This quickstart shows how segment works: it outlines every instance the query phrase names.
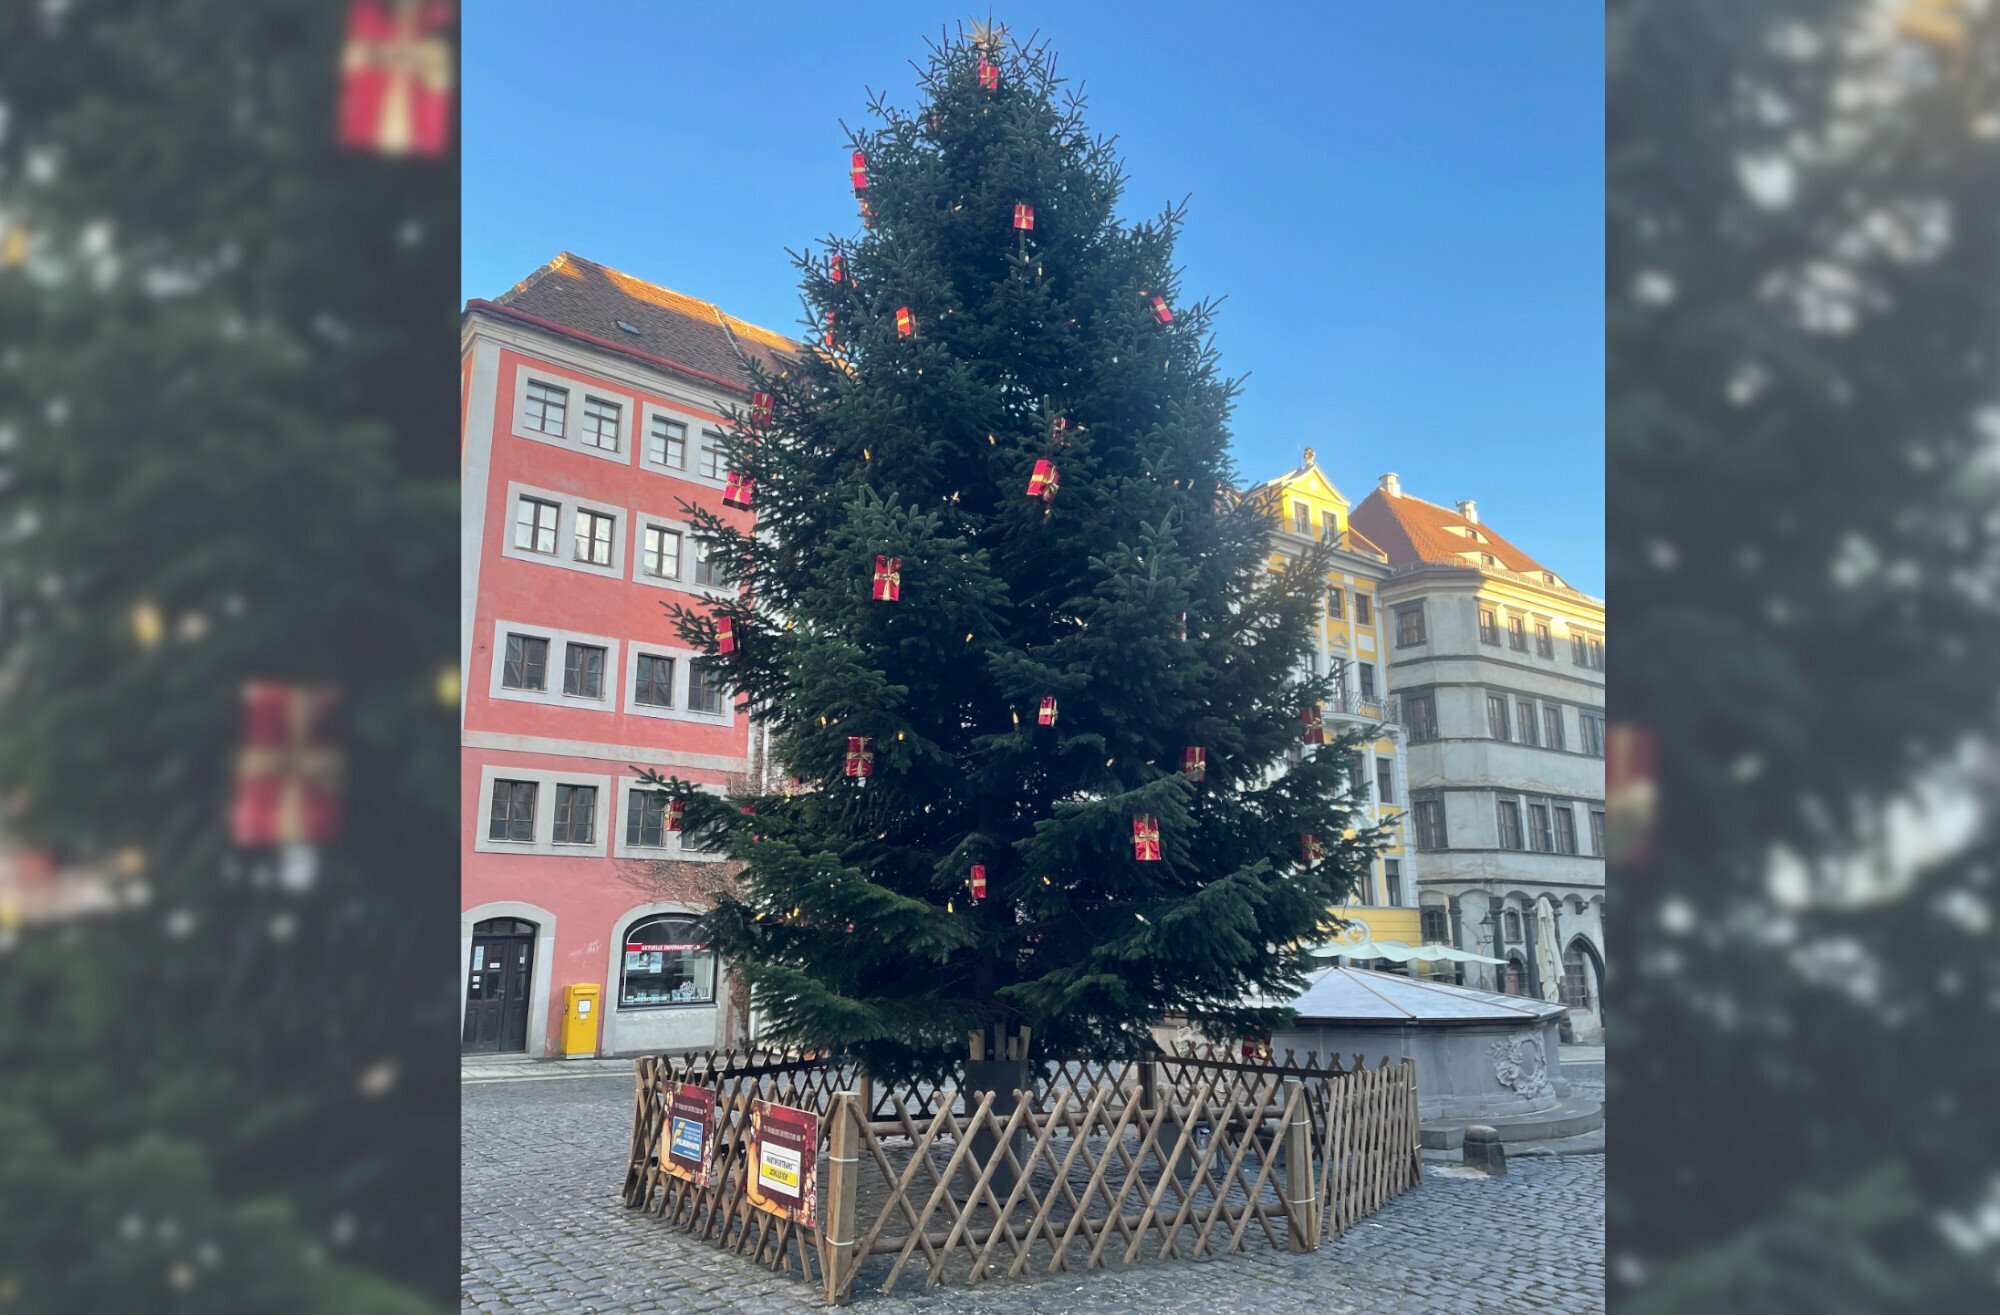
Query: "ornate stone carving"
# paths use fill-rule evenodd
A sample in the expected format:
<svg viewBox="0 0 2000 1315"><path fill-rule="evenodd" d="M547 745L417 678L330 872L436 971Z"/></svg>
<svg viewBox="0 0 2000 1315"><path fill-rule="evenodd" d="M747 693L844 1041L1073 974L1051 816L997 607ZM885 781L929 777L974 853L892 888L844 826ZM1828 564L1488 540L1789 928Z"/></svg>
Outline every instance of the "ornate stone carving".
<svg viewBox="0 0 2000 1315"><path fill-rule="evenodd" d="M1496 1081L1524 1098L1533 1097L1543 1092L1548 1086L1547 1060L1541 1041L1533 1036L1494 1041L1488 1051L1494 1057Z"/></svg>

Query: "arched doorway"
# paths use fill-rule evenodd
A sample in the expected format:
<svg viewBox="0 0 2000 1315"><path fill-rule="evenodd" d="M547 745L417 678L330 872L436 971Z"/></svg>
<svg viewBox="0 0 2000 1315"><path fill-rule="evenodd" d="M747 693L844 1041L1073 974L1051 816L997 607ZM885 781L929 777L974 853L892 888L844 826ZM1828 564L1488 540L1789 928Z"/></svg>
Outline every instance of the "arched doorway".
<svg viewBox="0 0 2000 1315"><path fill-rule="evenodd" d="M1503 994L1522 996L1528 995L1526 965L1525 960L1517 953L1510 953L1502 970L1503 974L1501 989Z"/></svg>
<svg viewBox="0 0 2000 1315"><path fill-rule="evenodd" d="M1602 1011L1603 970L1601 962L1593 946L1583 936L1576 936L1569 942L1563 953L1562 1003L1573 1009Z"/></svg>
<svg viewBox="0 0 2000 1315"><path fill-rule="evenodd" d="M462 1038L462 1054L525 1052L538 925L525 919L502 917L481 921L473 927Z"/></svg>

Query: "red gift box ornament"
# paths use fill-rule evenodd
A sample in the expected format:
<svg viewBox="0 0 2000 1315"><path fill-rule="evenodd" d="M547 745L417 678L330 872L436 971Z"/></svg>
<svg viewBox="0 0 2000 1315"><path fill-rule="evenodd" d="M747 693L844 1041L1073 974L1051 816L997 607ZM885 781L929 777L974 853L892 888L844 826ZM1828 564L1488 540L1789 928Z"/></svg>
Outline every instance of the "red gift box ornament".
<svg viewBox="0 0 2000 1315"><path fill-rule="evenodd" d="M1318 706L1308 706L1300 709L1300 714L1303 725L1302 742L1311 745L1321 745L1325 743L1322 715Z"/></svg>
<svg viewBox="0 0 2000 1315"><path fill-rule="evenodd" d="M1029 231L1034 230L1034 211L1033 207L1024 203L1015 203L1013 217L1013 227L1018 230Z"/></svg>
<svg viewBox="0 0 2000 1315"><path fill-rule="evenodd" d="M980 87L988 93L996 91L999 81L999 71L996 64L982 54L978 62L978 78Z"/></svg>
<svg viewBox="0 0 2000 1315"><path fill-rule="evenodd" d="M443 34L456 16L452 0L352 0L341 62L342 81L339 114L339 143L345 149L371 151L386 156L440 157L448 147L455 53Z"/></svg>
<svg viewBox="0 0 2000 1315"><path fill-rule="evenodd" d="M1157 820L1154 815L1135 815L1132 820L1132 841L1134 858L1138 861L1159 861L1161 857L1160 834Z"/></svg>
<svg viewBox="0 0 2000 1315"><path fill-rule="evenodd" d="M252 681L243 686L244 738L239 754L231 829L235 844L245 847L300 843L320 845L331 842L339 829L342 756L332 743L329 722L340 692L330 687L290 685L274 681Z"/></svg>
<svg viewBox="0 0 2000 1315"><path fill-rule="evenodd" d="M742 472L730 471L727 475L726 485L722 500L725 505L740 509L748 509L752 504L754 479Z"/></svg>
<svg viewBox="0 0 2000 1315"><path fill-rule="evenodd" d="M1606 846L1611 862L1645 863L1651 856L1652 834L1658 807L1658 787L1656 769L1656 738L1652 727L1633 723L1611 722L1605 732L1607 841Z"/></svg>
<svg viewBox="0 0 2000 1315"><path fill-rule="evenodd" d="M824 313L824 328L823 339L826 347L830 349L834 348L836 341L835 329L836 321L835 311L829 310Z"/></svg>
<svg viewBox="0 0 2000 1315"><path fill-rule="evenodd" d="M840 253L834 253L830 258L828 268L828 276L830 281L839 282L845 279L844 259Z"/></svg>
<svg viewBox="0 0 2000 1315"><path fill-rule="evenodd" d="M850 736L847 741L847 750L845 764L845 774L850 777L865 778L872 776L873 751L872 744L872 737Z"/></svg>
<svg viewBox="0 0 2000 1315"><path fill-rule="evenodd" d="M987 878L985 864L972 864L970 870L970 876L969 883L972 900L977 901L983 900L987 893Z"/></svg>
<svg viewBox="0 0 2000 1315"><path fill-rule="evenodd" d="M1059 486L1059 472L1050 460L1044 459L1037 459L1027 489L1027 496L1051 502L1056 494Z"/></svg>
<svg viewBox="0 0 2000 1315"><path fill-rule="evenodd" d="M1206 749L1198 746L1188 746L1184 748L1182 772L1192 781L1205 781L1206 763Z"/></svg>
<svg viewBox="0 0 2000 1315"><path fill-rule="evenodd" d="M1308 833L1301 835L1301 850L1303 862L1309 865L1321 861L1323 857L1323 846L1316 835Z"/></svg>
<svg viewBox="0 0 2000 1315"><path fill-rule="evenodd" d="M717 620L717 653L722 654L733 654L737 647L733 618L724 617Z"/></svg>
<svg viewBox="0 0 2000 1315"><path fill-rule="evenodd" d="M761 426L770 425L774 415L774 398L772 394L762 391L753 393L751 411L753 422Z"/></svg>
<svg viewBox="0 0 2000 1315"><path fill-rule="evenodd" d="M1052 726L1056 724L1058 715L1058 699L1054 696L1042 696L1038 711L1038 724L1044 726Z"/></svg>
<svg viewBox="0 0 2000 1315"><path fill-rule="evenodd" d="M1142 296L1149 297L1154 315L1159 324L1164 325L1171 323L1173 316L1163 297L1142 291Z"/></svg>
<svg viewBox="0 0 2000 1315"><path fill-rule="evenodd" d="M908 337L913 336L915 332L915 322L913 313L908 306L898 308L896 315L896 323L899 336Z"/></svg>
<svg viewBox="0 0 2000 1315"><path fill-rule="evenodd" d="M868 188L869 182L867 172L867 165L865 153L861 151L852 152L850 176L854 192L858 198Z"/></svg>
<svg viewBox="0 0 2000 1315"><path fill-rule="evenodd" d="M875 560L872 596L874 600L895 602L900 600L900 559L878 554Z"/></svg>

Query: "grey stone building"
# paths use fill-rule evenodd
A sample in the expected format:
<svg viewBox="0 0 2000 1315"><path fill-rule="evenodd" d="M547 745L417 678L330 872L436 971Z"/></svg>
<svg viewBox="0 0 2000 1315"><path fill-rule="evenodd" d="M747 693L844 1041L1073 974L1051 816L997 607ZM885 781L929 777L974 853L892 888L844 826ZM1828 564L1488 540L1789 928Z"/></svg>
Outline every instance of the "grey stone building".
<svg viewBox="0 0 2000 1315"><path fill-rule="evenodd" d="M1390 574L1379 590L1397 719L1405 727L1411 839L1419 853L1419 903L1423 937L1503 958L1505 966L1464 965L1466 984L1561 1002L1569 1007L1568 1029L1580 1041L1601 1038L1604 1013L1604 660L1604 602L1575 589L1482 522L1470 500L1450 509L1405 494L1390 473L1351 514L1350 523L1388 555Z"/></svg>

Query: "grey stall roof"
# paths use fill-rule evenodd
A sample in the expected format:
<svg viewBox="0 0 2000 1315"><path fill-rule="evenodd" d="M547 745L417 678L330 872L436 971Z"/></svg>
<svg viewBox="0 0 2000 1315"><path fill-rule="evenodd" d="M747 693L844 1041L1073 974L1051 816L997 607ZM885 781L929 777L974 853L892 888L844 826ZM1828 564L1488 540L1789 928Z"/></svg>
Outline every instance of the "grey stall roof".
<svg viewBox="0 0 2000 1315"><path fill-rule="evenodd" d="M1320 972L1302 994L1286 1002L1296 1009L1299 1022L1435 1023L1543 1020L1566 1012L1564 1005L1531 998L1493 993L1393 974L1336 966Z"/></svg>

